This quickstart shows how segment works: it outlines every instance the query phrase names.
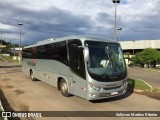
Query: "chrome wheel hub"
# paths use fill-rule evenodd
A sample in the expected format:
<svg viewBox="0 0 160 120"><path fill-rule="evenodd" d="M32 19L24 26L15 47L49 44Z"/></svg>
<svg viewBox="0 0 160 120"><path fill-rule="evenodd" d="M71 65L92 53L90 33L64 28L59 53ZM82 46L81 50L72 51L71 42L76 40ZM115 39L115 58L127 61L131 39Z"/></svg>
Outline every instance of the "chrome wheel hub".
<svg viewBox="0 0 160 120"><path fill-rule="evenodd" d="M62 87L61 85L62 91L64 93L66 93L67 89L67 84L66 83L62 83Z"/></svg>

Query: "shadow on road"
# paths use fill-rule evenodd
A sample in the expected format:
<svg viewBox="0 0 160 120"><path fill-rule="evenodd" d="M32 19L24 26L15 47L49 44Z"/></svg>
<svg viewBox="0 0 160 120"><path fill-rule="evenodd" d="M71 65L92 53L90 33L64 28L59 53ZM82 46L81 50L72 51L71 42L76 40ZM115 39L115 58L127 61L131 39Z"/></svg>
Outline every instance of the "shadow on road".
<svg viewBox="0 0 160 120"><path fill-rule="evenodd" d="M10 111L15 112L13 109L12 107L11 109L11 107L4 95L1 89L0 90L0 95L1 101L5 112L6 111ZM20 118L16 117L12 117L14 118L8 118L8 120L20 120Z"/></svg>
<svg viewBox="0 0 160 120"><path fill-rule="evenodd" d="M93 103L97 103L110 102L119 100L124 99L130 96L130 94L131 96L134 91L135 81L131 79L130 78L129 82L126 94L123 95L110 98L108 98L97 100L93 100L89 102Z"/></svg>
<svg viewBox="0 0 160 120"><path fill-rule="evenodd" d="M22 65L12 65L10 66L0 66L0 68L11 68L18 67L22 67Z"/></svg>

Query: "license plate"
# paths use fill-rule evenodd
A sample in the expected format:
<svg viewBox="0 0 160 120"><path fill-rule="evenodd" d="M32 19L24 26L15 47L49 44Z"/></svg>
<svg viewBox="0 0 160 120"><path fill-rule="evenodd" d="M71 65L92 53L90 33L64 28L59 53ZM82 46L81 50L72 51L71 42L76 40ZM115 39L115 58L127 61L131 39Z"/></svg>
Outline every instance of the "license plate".
<svg viewBox="0 0 160 120"><path fill-rule="evenodd" d="M117 92L111 92L111 95L117 95L119 93Z"/></svg>

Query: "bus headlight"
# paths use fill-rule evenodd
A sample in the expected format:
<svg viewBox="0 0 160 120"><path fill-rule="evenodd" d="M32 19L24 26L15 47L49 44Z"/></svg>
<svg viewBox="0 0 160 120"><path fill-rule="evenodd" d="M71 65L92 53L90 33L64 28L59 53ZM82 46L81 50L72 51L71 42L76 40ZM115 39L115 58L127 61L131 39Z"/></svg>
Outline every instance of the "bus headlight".
<svg viewBox="0 0 160 120"><path fill-rule="evenodd" d="M94 85L94 84L89 82L90 89L91 88L94 90L101 91L101 87L100 87L96 85Z"/></svg>
<svg viewBox="0 0 160 120"><path fill-rule="evenodd" d="M124 80L126 81L123 81L123 85L126 86L128 85L128 81Z"/></svg>

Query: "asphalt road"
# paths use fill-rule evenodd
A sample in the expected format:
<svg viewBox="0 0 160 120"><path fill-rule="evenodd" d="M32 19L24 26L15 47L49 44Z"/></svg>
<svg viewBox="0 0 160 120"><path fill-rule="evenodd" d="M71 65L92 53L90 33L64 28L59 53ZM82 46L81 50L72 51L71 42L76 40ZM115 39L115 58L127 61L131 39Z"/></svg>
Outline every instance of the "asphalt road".
<svg viewBox="0 0 160 120"><path fill-rule="evenodd" d="M152 86L160 88L160 72L150 71L140 68L128 68L128 74L129 72L128 77L131 78L144 80Z"/></svg>
<svg viewBox="0 0 160 120"><path fill-rule="evenodd" d="M67 97L63 97L60 92L55 88L51 86L40 81L36 81L34 82L30 80L29 76L25 75L21 70L21 68L18 64L14 65L4 62L0 61L0 86L1 90L4 94L0 96L4 106L4 108L8 109L12 109L16 111L160 111L160 101L158 100L153 99L146 96L132 93L127 93L127 95L122 97L108 99L100 100L93 102L91 102L75 96ZM121 117L117 118L111 117L113 118L108 118L101 117L91 118L77 117L79 118L75 118L79 120L89 120L87 119L97 120L105 119L114 120L159 120L159 118L151 118L153 117L143 118L136 117L134 118L125 118ZM75 120L75 119L74 117L66 117L64 118L58 118L58 119L69 120ZM57 119L57 118L38 118L38 120L40 119L46 120L48 119L52 120Z"/></svg>

